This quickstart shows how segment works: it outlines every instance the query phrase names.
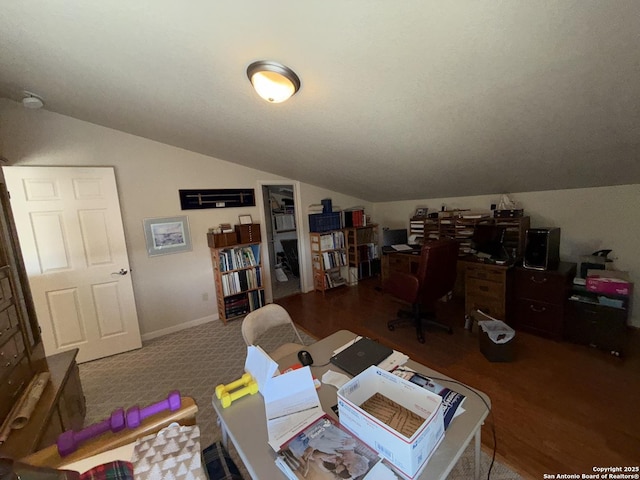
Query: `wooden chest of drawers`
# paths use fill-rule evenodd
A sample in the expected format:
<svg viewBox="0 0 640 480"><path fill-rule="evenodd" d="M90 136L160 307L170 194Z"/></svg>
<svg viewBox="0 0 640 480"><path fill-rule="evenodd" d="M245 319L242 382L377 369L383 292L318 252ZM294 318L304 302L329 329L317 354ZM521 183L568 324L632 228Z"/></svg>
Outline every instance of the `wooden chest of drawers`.
<svg viewBox="0 0 640 480"><path fill-rule="evenodd" d="M561 262L557 269L544 271L532 270L517 266L515 274L515 328L546 337L560 340L563 336L567 303L576 269L576 263Z"/></svg>
<svg viewBox="0 0 640 480"><path fill-rule="evenodd" d="M14 403L32 378L33 372L27 354L23 336L20 327L17 306L17 298L14 292L10 269L8 266L0 267L0 424L6 416Z"/></svg>
<svg viewBox="0 0 640 480"><path fill-rule="evenodd" d="M486 264L470 261L465 263L465 315L469 316L473 310L478 309L487 314L493 317L504 321L508 323L508 309L510 294L510 286L511 268L505 266Z"/></svg>

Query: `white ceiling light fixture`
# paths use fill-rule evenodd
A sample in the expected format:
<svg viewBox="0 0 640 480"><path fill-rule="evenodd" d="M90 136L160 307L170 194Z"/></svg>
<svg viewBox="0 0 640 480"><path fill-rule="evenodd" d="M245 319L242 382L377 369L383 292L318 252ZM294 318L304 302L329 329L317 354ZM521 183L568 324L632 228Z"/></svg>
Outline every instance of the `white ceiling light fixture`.
<svg viewBox="0 0 640 480"><path fill-rule="evenodd" d="M28 109L39 109L44 106L44 102L42 98L35 94L24 90L23 95L24 95L22 101L23 106Z"/></svg>
<svg viewBox="0 0 640 480"><path fill-rule="evenodd" d="M286 66L276 62L263 60L252 63L247 69L247 75L257 93L264 99L271 103L280 103L286 101L299 90L301 83L299 78L293 70Z"/></svg>

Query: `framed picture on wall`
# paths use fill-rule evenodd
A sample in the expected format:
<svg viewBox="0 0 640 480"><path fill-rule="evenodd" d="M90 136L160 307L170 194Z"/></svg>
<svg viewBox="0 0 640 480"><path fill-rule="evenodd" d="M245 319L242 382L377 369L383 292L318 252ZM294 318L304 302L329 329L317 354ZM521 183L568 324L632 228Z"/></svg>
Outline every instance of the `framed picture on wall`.
<svg viewBox="0 0 640 480"><path fill-rule="evenodd" d="M149 256L161 255L191 251L192 247L188 220L188 216L176 216L178 217L151 218L143 220L147 251Z"/></svg>

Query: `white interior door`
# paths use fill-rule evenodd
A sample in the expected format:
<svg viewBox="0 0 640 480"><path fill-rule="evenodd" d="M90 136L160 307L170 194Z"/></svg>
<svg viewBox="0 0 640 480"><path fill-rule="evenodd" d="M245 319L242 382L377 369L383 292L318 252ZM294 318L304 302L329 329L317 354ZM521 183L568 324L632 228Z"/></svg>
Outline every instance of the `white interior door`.
<svg viewBox="0 0 640 480"><path fill-rule="evenodd" d="M55 167L30 167L10 166L3 169L22 252L46 354L50 355L74 348L79 348L78 362L88 361L142 347L115 178L113 168Z"/></svg>

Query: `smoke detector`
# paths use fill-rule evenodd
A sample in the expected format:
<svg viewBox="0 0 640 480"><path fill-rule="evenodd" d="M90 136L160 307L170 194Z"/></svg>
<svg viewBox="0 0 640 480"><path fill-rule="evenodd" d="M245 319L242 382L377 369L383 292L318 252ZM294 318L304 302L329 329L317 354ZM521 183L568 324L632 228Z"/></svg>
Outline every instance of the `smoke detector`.
<svg viewBox="0 0 640 480"><path fill-rule="evenodd" d="M23 106L28 109L41 109L44 105L42 98L35 94L27 91L22 92L24 95L22 101Z"/></svg>

